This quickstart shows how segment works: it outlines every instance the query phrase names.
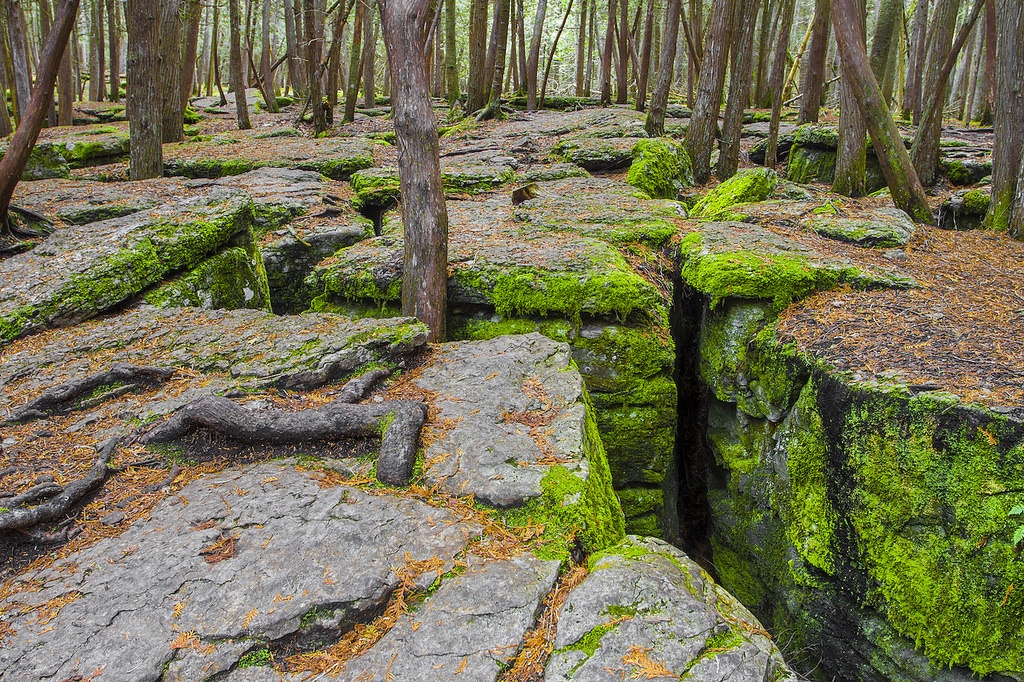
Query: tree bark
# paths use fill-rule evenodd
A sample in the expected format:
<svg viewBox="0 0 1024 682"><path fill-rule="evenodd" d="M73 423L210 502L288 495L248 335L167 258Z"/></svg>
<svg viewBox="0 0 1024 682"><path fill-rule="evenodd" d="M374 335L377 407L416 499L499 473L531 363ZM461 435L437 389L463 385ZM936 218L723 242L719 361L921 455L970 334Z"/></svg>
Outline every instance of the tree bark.
<svg viewBox="0 0 1024 682"><path fill-rule="evenodd" d="M579 27L577 33L576 53L575 92L576 97L584 97L584 82L586 63L586 57L588 17L588 0L581 0L579 8Z"/></svg>
<svg viewBox="0 0 1024 682"><path fill-rule="evenodd" d="M487 0L471 0L470 7L469 47L466 112L473 113L484 107L487 95L487 88L490 83L485 82L485 71L487 36Z"/></svg>
<svg viewBox="0 0 1024 682"><path fill-rule="evenodd" d="M42 34L44 35L48 33L52 25L52 12L49 0L40 0L39 5L39 27ZM46 114L47 125L52 126L57 126L57 115L52 98ZM58 68L58 77L59 75L59 66Z"/></svg>
<svg viewBox="0 0 1024 682"><path fill-rule="evenodd" d="M20 0L7 0L7 24L10 43L13 78L12 96L14 100L14 107L15 119L19 126L24 116L30 100L32 87L30 58L29 57L26 32Z"/></svg>
<svg viewBox="0 0 1024 682"><path fill-rule="evenodd" d="M241 20L239 4L239 0L229 0L230 48L230 68L235 87L236 119L240 130L246 130L251 128L246 95L246 85L243 74L242 52L241 45Z"/></svg>
<svg viewBox="0 0 1024 682"><path fill-rule="evenodd" d="M538 82L540 53L544 22L546 14L546 0L538 0L537 11L535 15L533 30L526 63L526 72L525 76L527 91L527 111L533 111L537 109Z"/></svg>
<svg viewBox="0 0 1024 682"><path fill-rule="evenodd" d="M377 35L373 0L369 0L368 5L370 10L366 15L364 22L363 55L363 83L364 107L371 108L376 105L376 82L375 78L376 64L376 51ZM456 80L455 85L456 92L458 91L457 68L455 75Z"/></svg>
<svg viewBox="0 0 1024 682"><path fill-rule="evenodd" d="M162 134L161 101L157 81L154 77L158 64L158 22L156 0L128 0L126 14L128 33L127 74L127 113L130 124L130 146L129 179L137 180L162 176Z"/></svg>
<svg viewBox="0 0 1024 682"><path fill-rule="evenodd" d="M921 92L927 45L927 24L929 5L929 0L920 0L916 4L908 47L909 54L906 84L901 116L905 119L912 120L915 124L919 121L920 113Z"/></svg>
<svg viewBox="0 0 1024 682"><path fill-rule="evenodd" d="M786 71L786 60L795 10L795 0L783 0L783 4L780 10L782 18L772 62L769 80L769 87L773 98L765 165L770 168L775 169L778 161L778 136L781 119L782 104L785 98L785 85L783 81Z"/></svg>
<svg viewBox="0 0 1024 682"><path fill-rule="evenodd" d="M41 54L35 87L21 120L0 163L0 230L6 229L9 224L8 213L14 190L27 163L54 96L54 88L61 57L67 45L80 0L63 0L56 10L53 25L47 37Z"/></svg>
<svg viewBox="0 0 1024 682"><path fill-rule="evenodd" d="M294 0L284 0L285 6L284 10L285 16L286 44L289 82L293 93L297 96L305 96L305 88L304 71L301 64L296 30L297 28Z"/></svg>
<svg viewBox="0 0 1024 682"><path fill-rule="evenodd" d="M976 0L975 4L951 47L947 50L943 64L938 65L934 89L928 91L929 95L925 100L921 122L914 139L911 155L920 178L925 185L936 182L939 163L939 148L941 133L941 122L946 100L946 85L959 54L984 6L984 0Z"/></svg>
<svg viewBox="0 0 1024 682"><path fill-rule="evenodd" d="M428 0L378 0L392 86L393 121L395 126L404 231L404 254L402 296L402 314L416 317L429 326L431 342L444 340L446 325L447 261L447 237L448 219L440 173L439 146L436 122L429 94L429 85L422 58L424 26L428 19Z"/></svg>
<svg viewBox="0 0 1024 682"><path fill-rule="evenodd" d="M946 98L948 72L944 78L942 74L943 65L949 52L959 6L961 0L937 0L929 37L926 66L920 108L919 128L916 135L912 158L919 177L924 185L930 185L935 183L939 157L939 139L941 135L941 115L925 120L925 109L934 94L938 94L943 105Z"/></svg>
<svg viewBox="0 0 1024 682"><path fill-rule="evenodd" d="M90 39L89 49L90 53L90 66L89 99L93 101L103 101L105 63L104 52L104 9L103 0L93 0L91 8Z"/></svg>
<svg viewBox="0 0 1024 682"><path fill-rule="evenodd" d="M196 63L201 14L202 9L199 0L185 0L184 11L184 22L185 34L182 48L180 90L181 107L182 113L186 109L196 80Z"/></svg>
<svg viewBox="0 0 1024 682"><path fill-rule="evenodd" d="M732 63L730 69L730 85L722 129L722 138L720 154L716 172L719 179L724 180L735 174L738 167L744 108L749 101L752 83L750 74L753 66L753 47L756 21L761 0L740 0L735 4L738 10L735 38L732 42Z"/></svg>
<svg viewBox="0 0 1024 682"><path fill-rule="evenodd" d="M628 65L629 61L628 44L629 27L628 22L628 0L617 0L619 17L617 48L616 75L616 104L626 104L628 99Z"/></svg>
<svg viewBox="0 0 1024 682"><path fill-rule="evenodd" d="M817 122L824 92L825 76L824 75L826 58L828 51L830 27L831 0L815 0L814 18L812 23L811 40L806 60L802 90L803 95L797 123L804 124Z"/></svg>
<svg viewBox="0 0 1024 682"><path fill-rule="evenodd" d="M640 71L638 75L636 106L637 111L644 111L646 108L647 90L651 63L654 22L654 0L648 0L645 18L641 57Z"/></svg>
<svg viewBox="0 0 1024 682"><path fill-rule="evenodd" d="M271 19L271 0L262 0L261 33L260 76L265 93L264 97L267 110L272 113L278 112L272 65ZM199 0L189 0L197 4Z"/></svg>
<svg viewBox="0 0 1024 682"><path fill-rule="evenodd" d="M58 126L73 126L73 106L75 98L75 89L72 70L72 50L71 45L66 45L63 51L58 72ZM7 117L6 106L2 114Z"/></svg>
<svg viewBox="0 0 1024 682"><path fill-rule="evenodd" d="M859 109L852 83L853 77L850 73L846 60L841 59L840 114L837 154L833 191L844 196L861 197L866 193L866 161L867 141L866 123ZM860 19L852 29L858 32L857 40L863 45L866 40L866 13L864 0L852 0L855 12ZM874 70L877 64L871 63L872 69L877 81L881 78L881 74ZM888 107L888 103L883 94L883 101ZM884 60L880 69L884 72Z"/></svg>
<svg viewBox="0 0 1024 682"><path fill-rule="evenodd" d="M345 100L345 104L342 123L348 123L354 121L355 106L357 101L360 76L359 70L362 50L362 40L365 3L356 1L353 20L353 41L349 56L349 68Z"/></svg>
<svg viewBox="0 0 1024 682"><path fill-rule="evenodd" d="M120 3L115 0L107 0L106 9L108 32L109 68L108 100L117 103L120 99L121 77L121 56Z"/></svg>
<svg viewBox="0 0 1024 682"><path fill-rule="evenodd" d="M601 57L600 90L600 102L602 106L611 104L611 81L612 55L614 44L615 16L617 4L616 0L608 0L608 18Z"/></svg>
<svg viewBox="0 0 1024 682"><path fill-rule="evenodd" d="M715 0L712 8L694 102L693 110L686 138L686 145L693 167L695 181L699 184L707 183L711 176L710 159L715 140L732 32L730 24L734 14L734 0Z"/></svg>
<svg viewBox="0 0 1024 682"><path fill-rule="evenodd" d="M456 0L445 0L445 60L447 101L451 107L459 98L461 94L460 90L456 41Z"/></svg>
<svg viewBox="0 0 1024 682"><path fill-rule="evenodd" d="M902 0L881 0L871 46L870 59L872 70L879 83L883 83L889 58L894 45L893 36L895 32L899 30L902 20ZM891 92L887 93L883 87L883 93L888 103Z"/></svg>
<svg viewBox="0 0 1024 682"><path fill-rule="evenodd" d="M1016 239L1024 238L1024 230L1021 226L1024 205L1013 201L1021 183L1020 169L1024 158L1024 118L1021 114L1024 110L1024 6L1016 0L997 0L997 59L999 66L996 81L996 100L994 110L994 126L995 132L992 156L992 198L985 226L998 230L1011 230Z"/></svg>
<svg viewBox="0 0 1024 682"><path fill-rule="evenodd" d="M179 19L180 0L160 0L159 30L159 85L162 101L161 113L163 142L176 142L183 140L183 110L181 96L180 17Z"/></svg>
<svg viewBox="0 0 1024 682"><path fill-rule="evenodd" d="M871 135L873 147L889 186L895 204L917 222L933 224L933 217L925 193L887 106L882 100L879 86L871 70L865 47L857 29L860 19L854 0L835 0L832 10L832 22L835 30L838 46L859 108L866 121Z"/></svg>
<svg viewBox="0 0 1024 682"><path fill-rule="evenodd" d="M492 78L487 105L478 117L477 121L492 117L501 118L501 96L504 77L510 19L511 0L495 0L495 21L492 33L492 44L494 55L492 69Z"/></svg>

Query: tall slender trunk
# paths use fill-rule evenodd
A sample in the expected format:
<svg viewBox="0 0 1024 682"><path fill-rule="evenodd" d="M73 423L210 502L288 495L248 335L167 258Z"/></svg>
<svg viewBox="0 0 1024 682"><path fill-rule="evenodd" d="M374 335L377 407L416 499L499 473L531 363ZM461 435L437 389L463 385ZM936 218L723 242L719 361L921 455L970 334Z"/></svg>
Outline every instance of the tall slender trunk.
<svg viewBox="0 0 1024 682"><path fill-rule="evenodd" d="M428 19L428 0L378 0L392 86L393 118L395 126L404 230L404 251L402 297L402 314L416 317L429 326L429 341L445 340L447 281L447 235L448 221L440 172L438 133L429 93L429 84L422 57L424 24Z"/></svg>
<svg viewBox="0 0 1024 682"><path fill-rule="evenodd" d="M183 139L183 108L180 94L181 90L180 37L179 0L160 0L159 5L159 26L158 53L159 65L157 74L162 100L162 134L164 142L175 142Z"/></svg>
<svg viewBox="0 0 1024 682"><path fill-rule="evenodd" d="M318 135L327 129L326 111L323 105L323 97L320 65L323 53L323 19L319 9L317 0L303 0L304 6L304 29L303 33L306 38L306 57L308 92L308 96L313 119L314 133Z"/></svg>
<svg viewBox="0 0 1024 682"><path fill-rule="evenodd" d="M293 93L297 96L305 94L303 72L296 33L296 26L294 0L284 0L284 12L287 56L288 79Z"/></svg>
<svg viewBox="0 0 1024 682"><path fill-rule="evenodd" d="M486 49L487 43L487 0L470 0L469 54L467 82L467 95L466 110L468 114L483 108L486 100L488 83L484 81L485 75Z"/></svg>
<svg viewBox="0 0 1024 682"><path fill-rule="evenodd" d="M584 97L584 82L586 62L587 31L588 23L588 0L581 0L579 7L579 27L577 33L576 53L575 92L576 97Z"/></svg>
<svg viewBox="0 0 1024 682"><path fill-rule="evenodd" d="M860 38L858 27L860 20L854 0L835 0L832 10L832 21L845 71L853 88L856 102L867 123L874 149L889 186L894 203L918 222L932 223L933 219L928 201L898 130L882 98L880 89L871 69L865 46Z"/></svg>
<svg viewBox="0 0 1024 682"><path fill-rule="evenodd" d="M769 79L769 88L772 94L772 106L765 166L774 169L777 165L778 134L780 125L782 104L785 98L785 91L786 57L788 50L795 9L795 0L784 0L780 9L781 21L776 46L774 51Z"/></svg>
<svg viewBox="0 0 1024 682"><path fill-rule="evenodd" d="M592 93L592 88L594 57L597 42L596 17L597 0L593 0L589 17L588 32L588 46L586 70L584 78L584 97L590 97Z"/></svg>
<svg viewBox="0 0 1024 682"><path fill-rule="evenodd" d="M756 65L753 72L754 81L753 98L755 107L764 107L767 100L766 85L768 70L768 52L776 29L779 16L779 7L780 3L776 0L766 0L763 4L758 39L758 47L756 55Z"/></svg>
<svg viewBox="0 0 1024 682"><path fill-rule="evenodd" d="M743 120L743 111L749 100L752 83L750 75L753 64L753 49L755 25L761 0L737 0L736 5L737 10L736 24L733 33L729 91L722 129L721 149L716 171L718 178L723 181L735 174L738 167L741 135Z"/></svg>
<svg viewBox="0 0 1024 682"><path fill-rule="evenodd" d="M833 191L839 194L852 197L860 197L866 193L866 123L858 107L852 82L854 78L850 73L849 65L841 58L840 109L839 137ZM854 5L854 13L861 19L853 29L859 33L856 38L860 45L866 43L866 15L864 0L851 0ZM881 75L875 68L876 64L872 63L872 72L878 80ZM884 60L879 69L884 72ZM889 105L883 94L883 104Z"/></svg>
<svg viewBox="0 0 1024 682"><path fill-rule="evenodd" d="M75 98L75 89L72 70L72 49L70 45L65 45L61 58L58 74L58 125L65 126L73 125L73 106ZM7 116L6 106L3 106L3 116Z"/></svg>
<svg viewBox="0 0 1024 682"><path fill-rule="evenodd" d="M887 94L884 83L887 66L891 61L890 56L894 43L892 35L900 29L902 17L902 0L881 0L870 51L870 64L877 80L883 84L883 94L888 102L888 97L891 93L891 86Z"/></svg>
<svg viewBox="0 0 1024 682"><path fill-rule="evenodd" d="M251 129L246 93L246 84L243 75L241 37L242 28L239 4L239 0L229 0L230 46L230 68L235 87L236 119L240 130Z"/></svg>
<svg viewBox="0 0 1024 682"><path fill-rule="evenodd" d="M712 7L702 62L697 84L692 115L686 138L686 146L692 163L696 182L702 184L707 182L711 175L710 161L716 133L732 33L730 24L734 14L734 0L714 0Z"/></svg>
<svg viewBox="0 0 1024 682"><path fill-rule="evenodd" d="M39 5L39 27L41 35L45 36L49 33L52 23L52 15L49 0L40 0ZM57 126L57 115L53 100L51 97L47 110L45 118L49 126Z"/></svg>
<svg viewBox="0 0 1024 682"><path fill-rule="evenodd" d="M638 77L636 107L637 111L644 111L646 107L647 88L651 63L654 22L654 0L648 0L645 18L641 57L640 71Z"/></svg>
<svg viewBox="0 0 1024 682"><path fill-rule="evenodd" d="M271 38L271 0L263 0L261 16L261 51L259 67L261 80L263 85L265 103L268 110L273 113L278 112L272 67L273 56L272 52L273 48ZM199 0L190 0L197 2Z"/></svg>
<svg viewBox="0 0 1024 682"><path fill-rule="evenodd" d="M120 100L121 79L121 56L120 3L115 0L106 0L108 35L109 65L109 91L108 95L111 102L116 102Z"/></svg>
<svg viewBox="0 0 1024 682"><path fill-rule="evenodd" d="M806 60L802 90L803 95L797 121L802 124L817 122L824 92L825 78L824 74L829 42L831 5L832 0L815 0L814 18L812 24L811 41Z"/></svg>
<svg viewBox="0 0 1024 682"><path fill-rule="evenodd" d="M930 34L920 122L912 152L912 158L919 177L923 184L930 185L936 181L939 157L939 142L941 134L941 111L946 99L948 79L948 71L944 71L944 64L950 51L960 0L937 0ZM926 112L933 96L938 99L938 112L934 112L929 116Z"/></svg>
<svg viewBox="0 0 1024 682"><path fill-rule="evenodd" d="M922 83L922 77L926 57L927 39L927 24L929 5L929 0L918 0L915 8L910 38L907 82L902 109L902 117L913 120L916 124L919 121Z"/></svg>
<svg viewBox="0 0 1024 682"><path fill-rule="evenodd" d="M619 20L617 34L617 54L618 58L616 64L616 103L625 104L628 99L628 67L629 63L628 40L629 33L628 10L628 0L618 0Z"/></svg>
<svg viewBox="0 0 1024 682"><path fill-rule="evenodd" d="M986 33L985 44L986 53L983 86L983 97L981 101L982 105L978 119L983 125L992 122L995 99L997 38L998 31L997 22L997 16L995 4L996 0L987 0L985 9L986 15L985 29Z"/></svg>
<svg viewBox="0 0 1024 682"><path fill-rule="evenodd" d="M452 106L461 94L459 81L458 60L456 44L456 5L455 0L445 0L445 60L446 82L446 100Z"/></svg>
<svg viewBox="0 0 1024 682"><path fill-rule="evenodd" d="M364 19L363 60L363 84L364 106L368 108L374 107L376 103L376 77L375 79L377 33L374 6L374 0L369 0L368 5L369 11ZM456 90L458 90L457 75L456 70Z"/></svg>
<svg viewBox="0 0 1024 682"><path fill-rule="evenodd" d="M31 90L31 67L27 43L26 28L24 23L20 0L7 0L7 21L10 44L14 86L12 93L15 105L14 110L16 121L20 124L29 102Z"/></svg>
<svg viewBox="0 0 1024 682"><path fill-rule="evenodd" d="M539 100L541 108L544 106L544 102L548 80L554 59L554 57L558 44L572 10L573 0L569 0L566 6L566 10L561 23L552 42L547 59L541 86Z"/></svg>
<svg viewBox="0 0 1024 682"><path fill-rule="evenodd" d="M196 65L202 8L199 0L185 0L183 7L183 21L184 35L182 40L180 74L180 90L181 110L183 113L187 106L196 81Z"/></svg>
<svg viewBox="0 0 1024 682"><path fill-rule="evenodd" d="M601 54L600 95L600 101L603 106L611 103L611 80L612 58L614 43L615 20L617 4L616 0L608 0L608 18L604 40L604 46Z"/></svg>
<svg viewBox="0 0 1024 682"><path fill-rule="evenodd" d="M543 30L546 13L546 0L538 0L537 9L534 19L534 23L526 65L527 111L533 111L537 109L538 77L541 43L543 36Z"/></svg>
<svg viewBox="0 0 1024 682"><path fill-rule="evenodd" d="M94 102L103 100L104 68L104 11L103 0L93 0L91 7L90 22L89 62L90 67L89 76L89 99Z"/></svg>
<svg viewBox="0 0 1024 682"><path fill-rule="evenodd" d="M491 115L496 116L500 113L500 101L505 70L511 9L511 0L496 0L495 7L495 14L496 20L493 43L495 45L492 82L489 94L489 101L487 109L491 111Z"/></svg>
<svg viewBox="0 0 1024 682"><path fill-rule="evenodd" d="M129 179L136 180L162 176L162 122L161 99L158 82L154 75L158 66L159 17L156 3L149 0L127 0L125 17L127 25L127 57L126 61L127 79L127 103L126 110L129 121L130 142L129 151Z"/></svg>
<svg viewBox="0 0 1024 682"><path fill-rule="evenodd" d="M356 1L352 28L353 36L352 46L349 55L349 70L346 91L344 112L342 122L348 123L353 121L358 94L358 90L360 79L359 69L361 57L364 14L364 3Z"/></svg>
<svg viewBox="0 0 1024 682"><path fill-rule="evenodd" d="M992 198L986 224L991 228L1010 231L1017 239L1024 238L1024 205L1015 199L1021 184L1020 168L1024 159L1024 117L1020 116L1024 108L1024 6L1016 0L997 0L997 59L1000 67L997 71L994 123L995 132L993 149Z"/></svg>

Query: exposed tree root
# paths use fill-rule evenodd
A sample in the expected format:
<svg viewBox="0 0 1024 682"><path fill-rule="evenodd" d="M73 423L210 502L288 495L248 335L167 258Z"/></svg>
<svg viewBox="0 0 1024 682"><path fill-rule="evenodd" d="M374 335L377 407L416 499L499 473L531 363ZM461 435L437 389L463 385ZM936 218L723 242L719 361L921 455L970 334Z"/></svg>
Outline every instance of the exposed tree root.
<svg viewBox="0 0 1024 682"><path fill-rule="evenodd" d="M0 515L0 531L22 530L43 522L51 520L64 514L76 503L103 483L109 472L108 466L111 456L119 441L117 438L111 438L100 447L97 460L85 477L71 482L45 502L32 507L12 508Z"/></svg>
<svg viewBox="0 0 1024 682"><path fill-rule="evenodd" d="M91 393L101 386L112 384L128 384L118 394L122 393L139 384L153 384L165 381L175 373L176 369L132 365L124 363L114 363L109 370L66 382L47 389L39 396L15 412L11 418L11 422L24 422L47 417L51 414L65 410L70 411L73 402Z"/></svg>

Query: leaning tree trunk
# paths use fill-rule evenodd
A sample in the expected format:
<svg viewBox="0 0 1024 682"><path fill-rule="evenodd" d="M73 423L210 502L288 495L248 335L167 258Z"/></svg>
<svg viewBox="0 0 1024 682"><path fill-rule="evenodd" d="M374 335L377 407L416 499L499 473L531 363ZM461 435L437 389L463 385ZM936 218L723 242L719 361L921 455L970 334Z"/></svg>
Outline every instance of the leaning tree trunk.
<svg viewBox="0 0 1024 682"><path fill-rule="evenodd" d="M543 109L545 100L547 84L555 54L559 41L571 12L573 0L569 0L566 6L566 10L561 23L551 44L540 89L539 104Z"/></svg>
<svg viewBox="0 0 1024 682"><path fill-rule="evenodd" d="M378 0L392 86L393 121L395 126L404 230L404 256L402 294L402 314L416 317L429 326L431 342L445 339L447 270L447 233L448 221L440 171L438 133L429 90L429 82L422 57L424 29L429 17L429 0Z"/></svg>
<svg viewBox="0 0 1024 682"><path fill-rule="evenodd" d="M246 96L246 86L243 75L241 41L241 20L239 4L239 0L229 0L230 46L230 61L231 79L235 84L236 119L240 130L246 130L251 128Z"/></svg>
<svg viewBox="0 0 1024 682"><path fill-rule="evenodd" d="M910 215L917 222L933 224L932 213L922 186L917 176L899 132L881 95L880 89L872 71L858 27L861 17L857 11L855 0L835 0L832 10L832 20L841 57L846 67L844 73L848 76L857 103L870 131L873 147L889 186L895 205Z"/></svg>
<svg viewBox="0 0 1024 682"><path fill-rule="evenodd" d="M730 22L734 14L734 0L715 0L712 8L690 123L686 138L686 145L693 167L695 181L700 184L706 183L711 177L710 159L715 140L731 38Z"/></svg>
<svg viewBox="0 0 1024 682"><path fill-rule="evenodd" d="M62 55L67 45L77 12L80 0L62 0L56 11L53 23L40 56L36 84L21 121L10 142L6 152L0 161L0 232L9 226L8 212L15 187L23 172L53 99L54 87Z"/></svg>
<svg viewBox="0 0 1024 682"><path fill-rule="evenodd" d="M650 107L645 122L645 129L650 137L659 137L664 135L664 123L667 107L668 97L672 79L681 9L680 0L667 0L664 27L656 81L652 93Z"/></svg>
<svg viewBox="0 0 1024 682"><path fill-rule="evenodd" d="M716 170L719 179L724 180L735 174L738 167L744 108L749 100L752 81L750 76L753 63L754 28L761 0L740 0L737 4L739 22L736 28L732 59L729 92L722 130L722 141L720 155Z"/></svg>
<svg viewBox="0 0 1024 682"><path fill-rule="evenodd" d="M811 32L811 41L807 56L802 89L803 96L798 116L798 124L817 123L824 90L824 73L829 41L830 27L831 0L816 0Z"/></svg>
<svg viewBox="0 0 1024 682"><path fill-rule="evenodd" d="M161 100L157 81L154 77L158 62L158 20L156 3L149 0L128 0L126 7L126 21L128 30L127 53L127 111L130 131L129 160L129 179L137 180L162 176L162 163Z"/></svg>
<svg viewBox="0 0 1024 682"><path fill-rule="evenodd" d="M924 117L924 110L927 103L934 95L939 94L941 106L945 103L948 78L948 71L943 76L943 66L950 51L960 0L938 0L935 9L929 45L921 111L922 116L912 152L912 158L919 177L924 185L932 185L936 181L939 157L939 144L941 133L941 115L931 117L926 121Z"/></svg>
<svg viewBox="0 0 1024 682"><path fill-rule="evenodd" d="M866 124L858 106L846 60L841 59L840 114L837 154L833 191L844 196L861 197L866 193ZM862 45L866 39L866 12L864 0L852 0L859 20L854 28L859 34L857 39ZM872 70L877 80L881 79L881 74L875 70L872 63ZM883 102L888 103L883 95Z"/></svg>
<svg viewBox="0 0 1024 682"><path fill-rule="evenodd" d="M1017 0L998 0L996 4L998 33L997 40L997 60L1000 66L997 71L994 116L995 135L993 149L992 198L986 224L997 230L1012 230L1015 237L1024 239L1024 206L1013 200L1022 181L1019 172L1022 162L1024 142L1024 36L1024 6Z"/></svg>

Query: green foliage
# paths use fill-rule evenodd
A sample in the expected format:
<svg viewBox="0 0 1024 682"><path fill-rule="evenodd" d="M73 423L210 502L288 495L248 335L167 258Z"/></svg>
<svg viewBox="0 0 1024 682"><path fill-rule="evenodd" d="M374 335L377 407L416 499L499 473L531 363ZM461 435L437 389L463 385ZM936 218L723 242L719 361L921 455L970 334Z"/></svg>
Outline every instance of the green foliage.
<svg viewBox="0 0 1024 682"><path fill-rule="evenodd" d="M239 660L237 666L238 669L261 666L269 666L273 664L273 658L272 654L268 648L259 648L251 651L242 656Z"/></svg>
<svg viewBox="0 0 1024 682"><path fill-rule="evenodd" d="M1024 523L1020 523L1014 531L1012 540L1015 547L1019 546L1024 539ZM1014 507L1008 512L1008 516L1024 516L1024 504L1019 504Z"/></svg>

